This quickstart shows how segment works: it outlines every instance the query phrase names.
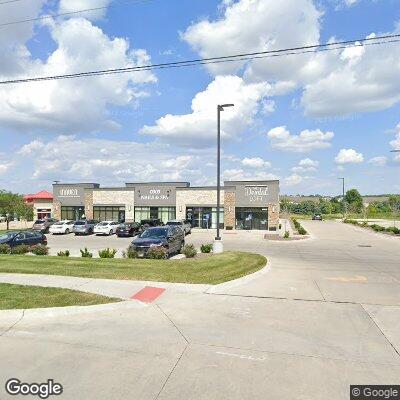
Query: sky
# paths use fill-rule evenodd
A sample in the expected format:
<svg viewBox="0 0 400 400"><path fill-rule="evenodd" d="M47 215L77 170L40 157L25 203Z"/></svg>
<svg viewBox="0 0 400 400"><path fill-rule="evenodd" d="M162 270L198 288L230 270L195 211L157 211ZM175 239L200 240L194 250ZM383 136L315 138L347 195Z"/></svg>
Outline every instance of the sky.
<svg viewBox="0 0 400 400"><path fill-rule="evenodd" d="M400 154L390 152L400 146L400 42L375 46L351 47L333 51L208 65L53 81L0 85L0 189L28 193L51 188L52 182L95 182L105 186L123 186L125 182L188 181L194 186L214 185L216 181L217 104L232 103L236 106L222 112L222 179L227 180L257 180L280 179L282 194L307 194L338 195L341 191L340 177L344 177L348 188L356 188L363 194L400 193ZM400 8L397 0L191 0L18 0L0 6L0 81L13 79L119 68L287 48L400 33ZM103 9L10 25L11 22L76 11L96 7Z"/></svg>

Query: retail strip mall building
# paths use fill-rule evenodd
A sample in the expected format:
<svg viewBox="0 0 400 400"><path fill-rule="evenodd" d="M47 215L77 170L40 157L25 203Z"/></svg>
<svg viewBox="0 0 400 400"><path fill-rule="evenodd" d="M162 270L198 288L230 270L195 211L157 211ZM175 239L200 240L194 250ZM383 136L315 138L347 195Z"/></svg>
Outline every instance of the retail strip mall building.
<svg viewBox="0 0 400 400"><path fill-rule="evenodd" d="M55 218L76 220L84 217L88 219L128 222L157 218L165 223L172 219L183 219L190 220L193 228L211 229L216 228L217 204L217 187L191 187L189 182L153 182L151 183L126 183L124 187L102 187L95 183L85 183L71 184L57 183L53 185L53 193L54 197L53 212ZM276 231L279 224L279 181L226 181L221 190L221 203L220 218L221 228L232 229L248 229Z"/></svg>

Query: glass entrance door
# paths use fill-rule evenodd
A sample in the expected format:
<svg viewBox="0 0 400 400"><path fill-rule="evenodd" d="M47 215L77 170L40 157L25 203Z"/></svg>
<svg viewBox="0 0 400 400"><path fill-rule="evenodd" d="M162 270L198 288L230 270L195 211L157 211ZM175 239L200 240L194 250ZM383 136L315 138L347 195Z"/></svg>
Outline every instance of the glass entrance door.
<svg viewBox="0 0 400 400"><path fill-rule="evenodd" d="M236 207L236 229L243 230L268 230L268 208L242 208Z"/></svg>

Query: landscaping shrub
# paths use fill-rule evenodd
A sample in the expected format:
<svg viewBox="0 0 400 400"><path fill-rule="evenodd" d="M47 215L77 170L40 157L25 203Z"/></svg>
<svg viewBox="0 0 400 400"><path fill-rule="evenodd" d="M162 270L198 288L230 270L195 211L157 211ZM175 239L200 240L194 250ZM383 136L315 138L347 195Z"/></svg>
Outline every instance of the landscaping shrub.
<svg viewBox="0 0 400 400"><path fill-rule="evenodd" d="M283 238L286 239L287 239L291 236L290 235L289 231L285 231Z"/></svg>
<svg viewBox="0 0 400 400"><path fill-rule="evenodd" d="M193 258L197 255L197 251L194 246L193 244L189 244L184 246L181 252L183 254L187 257L185 258Z"/></svg>
<svg viewBox="0 0 400 400"><path fill-rule="evenodd" d="M45 256L49 254L49 248L43 245L39 244L37 245L31 246L29 250L32 253L38 256Z"/></svg>
<svg viewBox="0 0 400 400"><path fill-rule="evenodd" d="M156 259L160 260L162 259L166 259L168 256L167 250L163 247L162 246L158 246L156 247L151 247L147 253L147 257L151 259Z"/></svg>
<svg viewBox="0 0 400 400"><path fill-rule="evenodd" d="M213 245L211 244L203 244L200 249L202 253L211 253L213 248Z"/></svg>
<svg viewBox="0 0 400 400"><path fill-rule="evenodd" d="M0 254L9 254L11 250L9 245L5 244L0 244Z"/></svg>
<svg viewBox="0 0 400 400"><path fill-rule="evenodd" d="M388 227L387 229L386 227L386 232L392 233L398 235L400 234L400 229L396 227Z"/></svg>
<svg viewBox="0 0 400 400"><path fill-rule="evenodd" d="M359 225L359 222L355 220L349 219L344 219L344 221L342 222L349 224L355 225Z"/></svg>
<svg viewBox="0 0 400 400"><path fill-rule="evenodd" d="M124 258L133 259L138 258L138 253L134 248L130 247L129 246L127 250L123 252L123 256Z"/></svg>
<svg viewBox="0 0 400 400"><path fill-rule="evenodd" d="M69 257L70 255L70 254L69 250L64 250L66 251L61 251L57 253L57 256L62 257Z"/></svg>
<svg viewBox="0 0 400 400"><path fill-rule="evenodd" d="M30 246L26 245L19 245L12 248L11 249L10 253L12 254L21 255L26 254L30 252Z"/></svg>
<svg viewBox="0 0 400 400"><path fill-rule="evenodd" d="M89 252L87 248L86 249L86 246L84 250L80 249L81 256L84 258L91 258L93 257L93 253Z"/></svg>
<svg viewBox="0 0 400 400"><path fill-rule="evenodd" d="M385 228L379 225L375 224L374 224L370 226L372 227L371 228L376 232L382 232L386 230Z"/></svg>
<svg viewBox="0 0 400 400"><path fill-rule="evenodd" d="M307 232L296 219L293 218L292 220L295 227L297 231L300 235L307 235Z"/></svg>
<svg viewBox="0 0 400 400"><path fill-rule="evenodd" d="M105 258L109 259L114 258L118 250L112 249L107 248L107 249L100 250L98 253L100 258Z"/></svg>

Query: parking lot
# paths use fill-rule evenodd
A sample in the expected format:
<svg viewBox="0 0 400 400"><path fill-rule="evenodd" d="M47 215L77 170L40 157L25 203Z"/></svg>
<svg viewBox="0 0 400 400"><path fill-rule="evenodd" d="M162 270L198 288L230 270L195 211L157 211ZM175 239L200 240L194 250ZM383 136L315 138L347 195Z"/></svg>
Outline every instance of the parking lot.
<svg viewBox="0 0 400 400"><path fill-rule="evenodd" d="M246 250L265 254L270 262L270 269L249 279L210 287L181 284L178 288L158 283L154 285L167 289L154 303L147 305L132 301L101 308L88 308L83 311L0 313L0 382L14 375L28 381L43 381L52 377L65 386L64 399L201 399L275 399L340 400L349 398L349 384L400 384L400 240L333 221L309 221L302 223L311 234L311 239L291 242L265 240L260 232L224 232L224 240L226 249ZM57 246L75 251L86 245L93 249L108 246L123 249L130 240L113 237L48 237L53 252ZM133 293L149 283L96 280L88 284L98 290L112 285L113 294L127 296L130 287ZM197 244L212 241L213 231L194 231L186 240Z"/></svg>

